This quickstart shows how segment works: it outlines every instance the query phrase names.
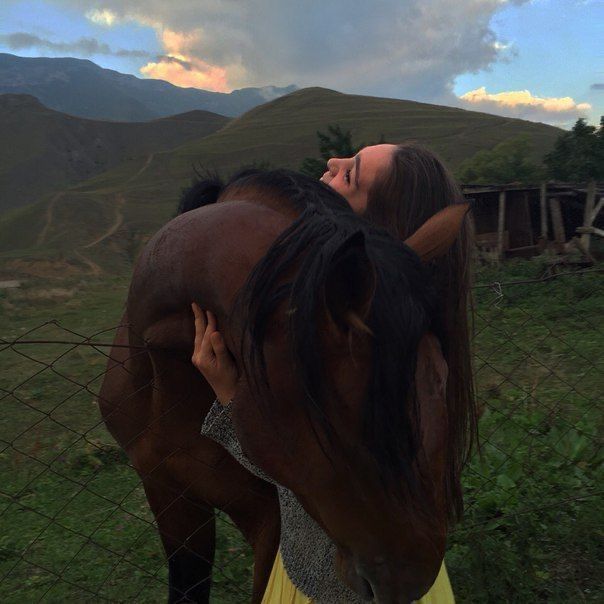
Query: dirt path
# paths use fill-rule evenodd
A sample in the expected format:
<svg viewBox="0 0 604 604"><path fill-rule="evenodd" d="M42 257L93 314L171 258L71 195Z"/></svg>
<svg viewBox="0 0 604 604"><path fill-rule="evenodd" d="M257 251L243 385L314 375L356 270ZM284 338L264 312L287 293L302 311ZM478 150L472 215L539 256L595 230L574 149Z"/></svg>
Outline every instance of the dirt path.
<svg viewBox="0 0 604 604"><path fill-rule="evenodd" d="M143 166L136 173L126 180L124 184L130 183L131 182L137 178L145 172L151 164L154 158L155 154L156 153L151 153L147 158Z"/></svg>
<svg viewBox="0 0 604 604"><path fill-rule="evenodd" d="M65 194L65 191L61 191L54 196L50 201L48 205L46 210L45 223L42 229L39 234L36 242L36 246L40 246L45 242L53 220L53 215L56 202Z"/></svg>
<svg viewBox="0 0 604 604"><path fill-rule="evenodd" d="M75 252L80 259L91 269L92 274L96 276L102 274L103 272L102 268L94 262L89 258L76 250Z"/></svg>
<svg viewBox="0 0 604 604"><path fill-rule="evenodd" d="M115 218L113 223L106 232L90 243L89 243L81 247L84 249L92 247L114 234L122 225L124 221L124 216L122 210L125 200L124 196L118 193L115 208Z"/></svg>
<svg viewBox="0 0 604 604"><path fill-rule="evenodd" d="M93 241L83 246L82 249L84 249L92 247L114 234L122 225L124 221L124 217L122 209L126 201L124 195L120 193L116 195L115 218L113 223L109 228L109 229ZM144 173L149 167L154 159L155 153L150 153L143 165L137 172L127 179L124 184L130 183Z"/></svg>

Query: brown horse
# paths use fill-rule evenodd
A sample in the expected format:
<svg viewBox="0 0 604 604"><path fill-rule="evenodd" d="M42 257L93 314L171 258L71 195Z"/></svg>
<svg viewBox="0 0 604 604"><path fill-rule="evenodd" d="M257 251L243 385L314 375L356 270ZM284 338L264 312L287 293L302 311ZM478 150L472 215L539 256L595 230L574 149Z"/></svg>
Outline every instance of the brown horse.
<svg viewBox="0 0 604 604"><path fill-rule="evenodd" d="M448 418L443 394L446 369L435 334L440 337L430 277L419 257L427 260L442 253L455 239L467 207L455 204L430 220L405 245L354 215L343 198L325 185L292 172L249 173L230 184L216 203L180 215L160 230L147 245L135 267L124 319L112 352L100 399L105 423L141 477L169 562L170 602L208 602L214 550L214 509L226 511L251 545L254 553L253 602L261 600L279 542L279 508L274 487L248 473L218 444L200 435L200 426L214 398L211 389L190 362L194 333L191 300L214 313L242 374L232 410L235 429L247 457L268 475L291 490L338 547L337 568L342 579L361 596L379 602L408 602L425 594L435 579L443 558L450 507L444 492Z"/></svg>

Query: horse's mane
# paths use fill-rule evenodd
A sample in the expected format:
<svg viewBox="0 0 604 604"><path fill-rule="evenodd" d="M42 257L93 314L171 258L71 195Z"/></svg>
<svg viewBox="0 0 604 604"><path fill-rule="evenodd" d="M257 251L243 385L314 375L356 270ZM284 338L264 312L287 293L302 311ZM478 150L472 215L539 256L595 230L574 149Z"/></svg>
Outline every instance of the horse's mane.
<svg viewBox="0 0 604 604"><path fill-rule="evenodd" d="M240 193L249 194L252 188L257 189L263 196L272 195L301 212L309 205L319 205L344 212L353 213L345 198L323 183L292 171L283 169L268 170L252 167L243 167L235 172L228 178L224 179L216 172L206 171L191 182L190 186L182 189L176 213L177 215L227 199L236 197ZM301 178L305 183L301 187Z"/></svg>
<svg viewBox="0 0 604 604"><path fill-rule="evenodd" d="M324 372L320 354L321 340L317 328L326 283L339 252L353 237L361 238L376 278L376 288L365 323L372 333L372 363L370 380L364 403L362 422L364 443L377 462L381 477L388 486L401 485L401 476L408 487L412 487L416 478L413 466L420 444L420 430L414 379L418 346L423 333L432 328L433 302L429 276L415 253L383 230L373 226L354 214L345 199L323 183L294 172L280 170L250 174L230 186L237 186L239 199L248 190L250 199L263 191L268 195L277 194L300 211L299 217L278 237L255 267L240 292L237 301L237 311L243 318L245 326L242 353L248 377L261 376L255 383L259 394L269 395L263 346L271 319L279 304L286 299L289 310L289 332L298 374L304 389L303 404L309 414L330 435L332 431L325 413L326 384L330 378Z"/></svg>

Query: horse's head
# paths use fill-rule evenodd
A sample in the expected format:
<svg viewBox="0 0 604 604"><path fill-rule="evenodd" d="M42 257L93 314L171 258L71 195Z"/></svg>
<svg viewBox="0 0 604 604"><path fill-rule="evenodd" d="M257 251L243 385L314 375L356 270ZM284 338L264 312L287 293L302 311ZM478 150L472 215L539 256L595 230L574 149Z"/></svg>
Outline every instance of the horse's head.
<svg viewBox="0 0 604 604"><path fill-rule="evenodd" d="M239 299L247 328L242 357L248 359L244 382L233 407L233 420L244 451L265 472L294 492L311 516L318 522L338 547L337 566L341 579L362 596L381 602L408 602L423 595L434 582L443 558L450 507L444 487L447 458L447 412L445 402L446 365L436 335L439 331L429 274L420 258L435 255L434 246L424 244L435 237L445 240L444 231L425 233L411 242L420 254L350 214L311 206L282 234L255 269Z"/></svg>

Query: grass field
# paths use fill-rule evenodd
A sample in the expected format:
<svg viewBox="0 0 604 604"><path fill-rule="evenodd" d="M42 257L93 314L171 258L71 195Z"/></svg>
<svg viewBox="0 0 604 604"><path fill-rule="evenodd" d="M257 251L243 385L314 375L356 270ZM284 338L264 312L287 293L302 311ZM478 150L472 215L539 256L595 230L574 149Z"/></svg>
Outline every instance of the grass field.
<svg viewBox="0 0 604 604"><path fill-rule="evenodd" d="M482 456L475 456L465 476L467 516L451 537L447 561L458 602L537 602L602 601L601 577L602 537L598 488L603 484L601 451L597 445L602 416L596 405L603 384L601 313L604 275L596 273L564 277L548 282L476 289L475 363L481 412ZM96 348L48 344L16 347L0 352L2 410L0 421L0 599L4 602L166 601L164 557L138 479L101 424L94 396L102 379L106 357ZM0 336L4 339L73 340L98 333L97 342L111 341L127 291L127 277L91 279L68 276L62 279L31 280L18 289L0 291ZM250 551L225 518L219 518L218 554L214 578L213 603L243 602L250 584ZM539 260L507 264L504 269L481 269L478 283L506 282L535 278L543 272Z"/></svg>

